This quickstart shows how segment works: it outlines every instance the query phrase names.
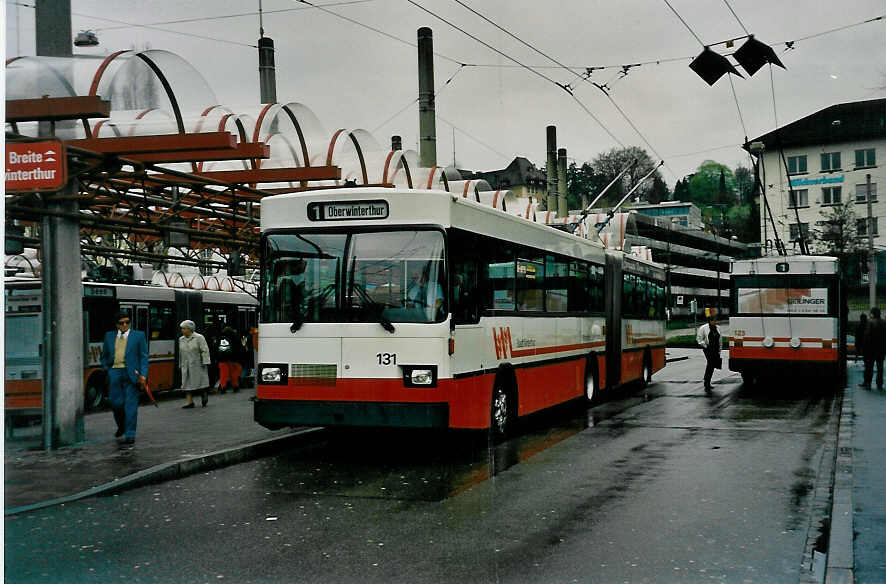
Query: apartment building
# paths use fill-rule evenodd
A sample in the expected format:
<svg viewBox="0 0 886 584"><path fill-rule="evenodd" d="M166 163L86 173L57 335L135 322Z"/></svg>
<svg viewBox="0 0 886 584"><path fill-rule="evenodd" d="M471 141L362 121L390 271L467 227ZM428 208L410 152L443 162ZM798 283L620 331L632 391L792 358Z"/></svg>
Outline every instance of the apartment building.
<svg viewBox="0 0 886 584"><path fill-rule="evenodd" d="M800 233L807 236L821 230L823 215L832 207L849 203L854 209L858 235L866 237L870 228L873 232L875 248L883 246L879 228L882 223L886 230L886 204L877 195L886 183L884 165L886 158L886 98L834 105L751 140L745 147L753 152L753 143L763 143L764 149L758 161L758 171L765 187L772 218L765 209L761 198L761 237L765 249L774 254L775 230L790 252L799 250ZM873 211L869 219L867 205L870 196Z"/></svg>

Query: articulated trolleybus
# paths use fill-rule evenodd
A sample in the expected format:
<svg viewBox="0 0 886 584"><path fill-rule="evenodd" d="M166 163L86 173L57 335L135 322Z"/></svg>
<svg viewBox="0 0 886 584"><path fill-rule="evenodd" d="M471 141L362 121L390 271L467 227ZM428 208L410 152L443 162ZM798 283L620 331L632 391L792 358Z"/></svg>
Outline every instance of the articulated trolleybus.
<svg viewBox="0 0 886 584"><path fill-rule="evenodd" d="M490 429L503 436L517 418L579 397L591 402L601 390L635 380L647 380L664 365L664 273L661 268L590 241L447 192L364 188L340 189L268 197L262 200L262 272L255 421L269 428L297 425L340 425Z"/></svg>
<svg viewBox="0 0 886 584"><path fill-rule="evenodd" d="M842 331L840 318L841 294L839 265L836 258L823 256L786 256L734 261L732 265L732 313L730 320L732 334L729 344L729 369L741 373L745 383L753 383L768 374L790 375L807 372L817 374L829 382L836 381L840 373L839 345Z"/></svg>

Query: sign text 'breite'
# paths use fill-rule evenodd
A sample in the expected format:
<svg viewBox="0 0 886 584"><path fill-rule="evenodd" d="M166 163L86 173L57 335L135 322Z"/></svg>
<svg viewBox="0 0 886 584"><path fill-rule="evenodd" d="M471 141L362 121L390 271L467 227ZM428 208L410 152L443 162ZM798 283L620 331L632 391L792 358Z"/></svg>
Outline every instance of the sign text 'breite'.
<svg viewBox="0 0 886 584"><path fill-rule="evenodd" d="M5 187L7 192L35 191L58 191L67 183L66 158L63 145L58 139L38 142L6 142Z"/></svg>

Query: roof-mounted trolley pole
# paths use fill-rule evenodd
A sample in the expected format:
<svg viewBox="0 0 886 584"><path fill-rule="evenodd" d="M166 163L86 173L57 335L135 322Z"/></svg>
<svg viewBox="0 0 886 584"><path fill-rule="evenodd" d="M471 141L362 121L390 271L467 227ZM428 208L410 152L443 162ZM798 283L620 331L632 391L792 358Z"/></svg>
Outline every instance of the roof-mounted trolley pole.
<svg viewBox="0 0 886 584"><path fill-rule="evenodd" d="M635 185L631 189L608 213L606 220L600 225L597 231L598 235L606 226L618 210L638 188L664 164L663 160L645 175L639 179Z"/></svg>
<svg viewBox="0 0 886 584"><path fill-rule="evenodd" d="M611 188L630 170L636 165L638 161L637 159L633 159L630 163L623 168L604 189L602 189L592 201L586 206L584 208L578 221L572 225L574 227L581 223L591 210L606 193Z"/></svg>

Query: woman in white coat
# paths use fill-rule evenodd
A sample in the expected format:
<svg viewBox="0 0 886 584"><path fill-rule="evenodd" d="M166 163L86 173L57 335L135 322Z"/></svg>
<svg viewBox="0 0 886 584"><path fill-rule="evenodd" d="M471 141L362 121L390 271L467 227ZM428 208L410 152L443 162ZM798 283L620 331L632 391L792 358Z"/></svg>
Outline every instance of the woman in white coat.
<svg viewBox="0 0 886 584"><path fill-rule="evenodd" d="M180 325L182 335L179 339L179 367L181 371L181 389L185 390L187 403L183 408L195 408L192 396L192 391L201 391L201 399L203 408L207 405L209 380L208 373L208 366L211 362L209 348L204 336L195 332L195 323L190 320L185 320Z"/></svg>

